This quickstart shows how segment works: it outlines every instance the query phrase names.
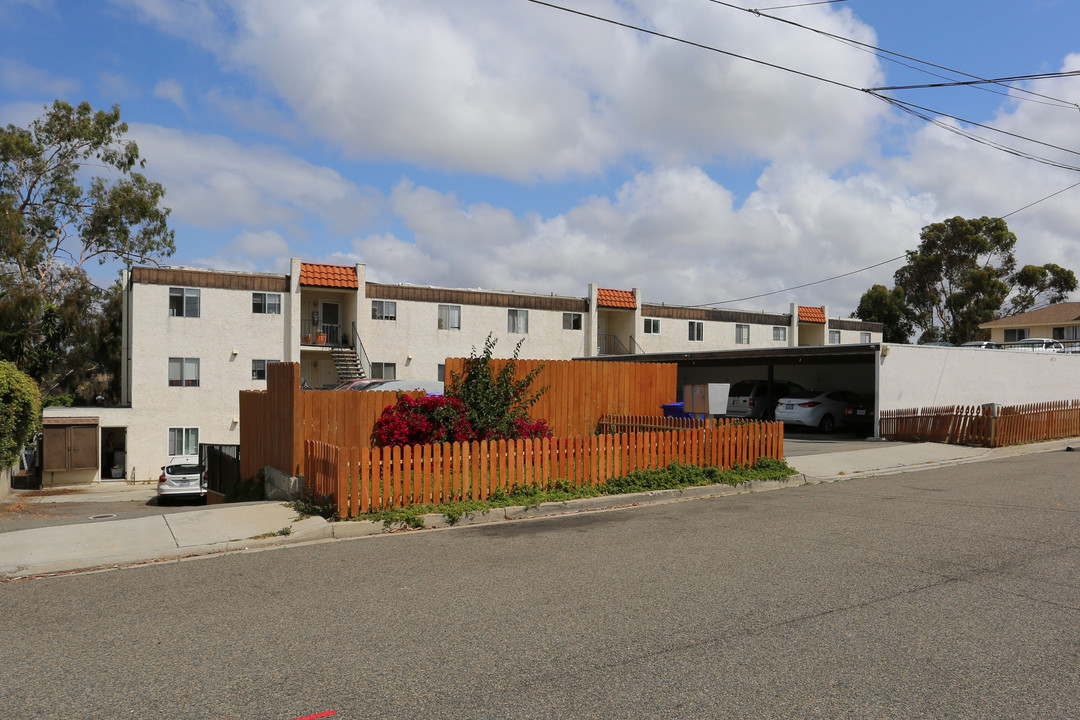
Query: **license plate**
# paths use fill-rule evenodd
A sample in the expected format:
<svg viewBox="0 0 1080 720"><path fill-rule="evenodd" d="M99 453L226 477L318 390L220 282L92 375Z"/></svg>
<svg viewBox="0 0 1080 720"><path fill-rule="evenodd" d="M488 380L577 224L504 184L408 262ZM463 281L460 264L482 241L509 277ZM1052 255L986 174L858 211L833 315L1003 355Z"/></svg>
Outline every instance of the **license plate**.
<svg viewBox="0 0 1080 720"><path fill-rule="evenodd" d="M189 480L176 480L173 482L177 485L188 485L193 481Z"/></svg>
<svg viewBox="0 0 1080 720"><path fill-rule="evenodd" d="M864 409L858 409L857 412L858 415L864 415L866 414L866 410Z"/></svg>
<svg viewBox="0 0 1080 720"><path fill-rule="evenodd" d="M794 406L793 404L786 404L785 407L785 409L790 410L792 410Z"/></svg>

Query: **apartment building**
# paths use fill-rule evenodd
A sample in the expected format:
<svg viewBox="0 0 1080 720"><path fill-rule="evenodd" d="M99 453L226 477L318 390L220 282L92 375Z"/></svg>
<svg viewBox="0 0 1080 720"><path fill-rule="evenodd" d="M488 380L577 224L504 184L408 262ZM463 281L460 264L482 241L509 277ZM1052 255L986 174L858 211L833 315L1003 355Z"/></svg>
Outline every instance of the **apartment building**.
<svg viewBox="0 0 1080 720"><path fill-rule="evenodd" d="M828 318L826 307L792 305L789 313L764 313L646 303L641 289L609 289L590 285L584 297L366 282L366 265L343 266L309 263L293 258L287 275L228 272L196 269L136 267L124 273L122 408L46 408L43 479L46 485L126 478L141 481L155 478L170 457L197 454L200 443L235 445L239 436L239 391L265 388L266 364L277 361L299 362L303 380L313 388L330 388L352 377L444 380L444 360L480 350L489 334L497 339L496 356L509 357L520 342L520 358L554 359L706 350L881 342L880 324Z"/></svg>

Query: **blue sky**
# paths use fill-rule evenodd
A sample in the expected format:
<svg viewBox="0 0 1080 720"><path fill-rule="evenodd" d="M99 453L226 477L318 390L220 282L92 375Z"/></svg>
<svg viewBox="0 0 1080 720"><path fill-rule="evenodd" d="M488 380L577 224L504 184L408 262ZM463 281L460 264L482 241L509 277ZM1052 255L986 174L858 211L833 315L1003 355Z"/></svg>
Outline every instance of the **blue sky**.
<svg viewBox="0 0 1080 720"><path fill-rule="evenodd" d="M789 302L829 305L831 315L847 315L871 283L890 284L896 262L823 284L786 290L891 259L916 246L920 227L953 216L1003 215L1080 181L1080 173L1008 155L910 117L857 89L941 80L816 33L706 0L566 0L554 3L799 71L798 75L520 0L325 0L300 3L283 0L0 0L0 123L26 125L56 98L107 107L118 103L148 163L146 173L165 184L178 244L171 264L254 271L284 272L290 255L317 262L367 263L370 280L585 295L588 282L616 288L642 287L647 301L698 305L773 293L727 305L750 310L785 310ZM955 2L852 0L769 12L807 26L984 78L1080 70L1080 6L1062 0ZM969 88L895 91L893 97L1070 150L1080 148L1080 110L1021 99L1020 88L1071 103L1080 103L1080 76L1016 84L1011 95ZM1052 261L1080 271L1079 187L1008 218L1022 263ZM1080 165L1075 154L1008 138L1008 144L1066 164ZM758 9L793 3L762 0L737 4Z"/></svg>

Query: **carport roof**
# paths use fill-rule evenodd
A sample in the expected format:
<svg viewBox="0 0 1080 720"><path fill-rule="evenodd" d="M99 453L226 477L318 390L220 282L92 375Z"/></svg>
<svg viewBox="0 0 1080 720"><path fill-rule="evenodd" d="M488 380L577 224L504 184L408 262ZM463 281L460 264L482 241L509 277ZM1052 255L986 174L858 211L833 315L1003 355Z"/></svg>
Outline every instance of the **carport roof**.
<svg viewBox="0 0 1080 720"><path fill-rule="evenodd" d="M579 358L589 360L635 362L674 363L685 366L724 366L757 365L768 363L781 365L816 364L831 364L874 361L881 344L861 344L760 348L687 352L657 353Z"/></svg>

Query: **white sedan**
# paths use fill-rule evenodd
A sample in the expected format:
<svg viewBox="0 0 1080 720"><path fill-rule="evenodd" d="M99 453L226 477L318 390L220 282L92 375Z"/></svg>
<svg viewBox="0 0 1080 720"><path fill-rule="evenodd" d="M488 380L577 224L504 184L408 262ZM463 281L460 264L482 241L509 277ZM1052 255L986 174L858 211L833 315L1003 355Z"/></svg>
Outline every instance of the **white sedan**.
<svg viewBox="0 0 1080 720"><path fill-rule="evenodd" d="M862 400L858 394L843 390L824 391L812 390L804 390L791 393L779 400L775 412L775 419L786 424L820 428L821 432L829 433L844 423L851 414L847 409L857 407Z"/></svg>

